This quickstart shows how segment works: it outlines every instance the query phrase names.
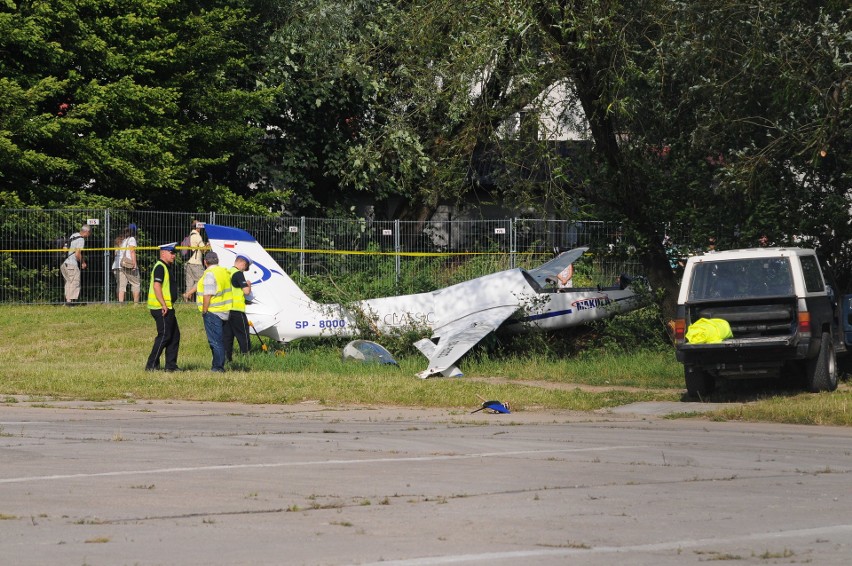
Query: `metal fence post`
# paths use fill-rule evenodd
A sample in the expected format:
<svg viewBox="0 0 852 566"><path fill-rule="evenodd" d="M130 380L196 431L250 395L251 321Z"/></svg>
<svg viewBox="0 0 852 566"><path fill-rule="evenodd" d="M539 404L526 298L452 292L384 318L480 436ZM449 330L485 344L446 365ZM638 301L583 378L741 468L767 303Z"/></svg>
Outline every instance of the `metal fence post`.
<svg viewBox="0 0 852 566"><path fill-rule="evenodd" d="M509 232L509 249L510 255L509 268L513 270L516 266L516 259L515 255L517 250L517 234L516 230L518 221L517 217L512 219L507 219Z"/></svg>
<svg viewBox="0 0 852 566"><path fill-rule="evenodd" d="M109 235L111 231L110 213L110 209L105 209L103 212L104 221L103 233L104 249L103 253L105 269L104 270L104 303L109 303L110 278L109 280L111 271L109 243Z"/></svg>
<svg viewBox="0 0 852 566"><path fill-rule="evenodd" d="M305 259L306 237L305 233L306 225L306 220L303 215L300 219L300 250L299 270L300 276L304 277Z"/></svg>
<svg viewBox="0 0 852 566"><path fill-rule="evenodd" d="M395 261L395 285L398 286L400 282L401 274L401 258L400 253L401 249L400 234L400 219L394 219L394 239Z"/></svg>

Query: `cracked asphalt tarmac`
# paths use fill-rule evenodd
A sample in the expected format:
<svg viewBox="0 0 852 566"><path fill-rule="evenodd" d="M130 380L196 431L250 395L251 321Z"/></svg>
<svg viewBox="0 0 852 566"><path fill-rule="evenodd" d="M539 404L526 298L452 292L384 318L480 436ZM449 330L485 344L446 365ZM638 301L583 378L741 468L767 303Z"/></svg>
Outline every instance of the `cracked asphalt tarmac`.
<svg viewBox="0 0 852 566"><path fill-rule="evenodd" d="M501 564L676 565L735 559L737 564L848 564L852 551L852 431L842 428L660 419L662 413L700 411L700 404L634 405L605 413L521 412L504 415L429 409L330 407L315 404L272 406L158 401L7 403L0 407L0 546L3 564L157 565L262 564Z"/></svg>

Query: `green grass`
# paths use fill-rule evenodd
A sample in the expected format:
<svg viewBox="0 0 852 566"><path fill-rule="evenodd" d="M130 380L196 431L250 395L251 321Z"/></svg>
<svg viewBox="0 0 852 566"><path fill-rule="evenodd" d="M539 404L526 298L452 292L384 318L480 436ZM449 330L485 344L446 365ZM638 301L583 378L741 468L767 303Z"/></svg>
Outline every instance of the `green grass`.
<svg viewBox="0 0 852 566"><path fill-rule="evenodd" d="M532 347L523 354L508 354L498 342L512 339L501 338L489 347L480 347L461 361L464 377L421 380L414 375L425 367L425 358L418 355L400 357L398 367L342 361L339 344L307 342L290 346L282 357L262 352L257 337L253 337L253 352L222 375L209 372L211 356L200 316L193 305L179 304L177 312L182 336L179 363L186 371L174 374L142 371L155 334L154 322L145 306L91 305L71 309L59 306L0 306L0 403L14 403L19 395L47 403L55 399L103 400L116 399L165 399L242 402L256 404L288 404L310 401L330 405L383 405L472 409L479 405L479 396L511 403L513 410L552 409L588 411L640 401L678 401L683 395L683 371L671 350L634 352L588 351L565 357L544 353ZM709 418L819 424L852 425L850 388L844 384L837 393L817 395L801 394L753 396L742 406L717 412ZM693 416L687 404L683 416ZM558 334L546 339L559 340Z"/></svg>
<svg viewBox="0 0 852 566"><path fill-rule="evenodd" d="M781 422L795 424L846 426L852 426L852 389L844 383L838 391L818 394L800 393L789 396L774 396L764 398L757 402L742 406L723 409L714 417L719 420L743 420L761 422Z"/></svg>

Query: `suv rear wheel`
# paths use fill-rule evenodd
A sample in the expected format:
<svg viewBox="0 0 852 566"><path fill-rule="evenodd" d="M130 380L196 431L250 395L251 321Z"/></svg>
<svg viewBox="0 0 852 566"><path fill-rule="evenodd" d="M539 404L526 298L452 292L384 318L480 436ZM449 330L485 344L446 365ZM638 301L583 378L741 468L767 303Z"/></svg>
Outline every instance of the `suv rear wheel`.
<svg viewBox="0 0 852 566"><path fill-rule="evenodd" d="M830 333L823 332L821 336L819 354L813 359L808 361L806 373L806 386L809 392L833 391L837 388L838 382L838 375L836 357L833 340Z"/></svg>
<svg viewBox="0 0 852 566"><path fill-rule="evenodd" d="M685 380L688 396L694 398L700 398L712 392L715 388L715 377L704 370L690 365L684 365L685 376Z"/></svg>

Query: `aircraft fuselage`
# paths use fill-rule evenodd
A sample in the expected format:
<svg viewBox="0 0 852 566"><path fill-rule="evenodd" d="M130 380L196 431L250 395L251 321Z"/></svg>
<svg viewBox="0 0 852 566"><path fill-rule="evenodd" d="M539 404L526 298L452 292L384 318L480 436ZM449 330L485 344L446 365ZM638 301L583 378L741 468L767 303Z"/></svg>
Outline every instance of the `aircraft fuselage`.
<svg viewBox="0 0 852 566"><path fill-rule="evenodd" d="M476 312L502 306L518 305L518 312L500 327L517 333L540 330L557 330L601 319L635 307L636 296L631 290L615 288L604 289L590 288L569 289L561 292L537 290L524 280L520 270L509 270L458 284L440 291L365 300L350 305L324 304L303 301L282 311L275 322L259 333L283 342L300 338L326 336L357 336L359 324L367 324L380 333L415 328L436 331L449 322ZM252 320L252 307L248 306L247 313Z"/></svg>

